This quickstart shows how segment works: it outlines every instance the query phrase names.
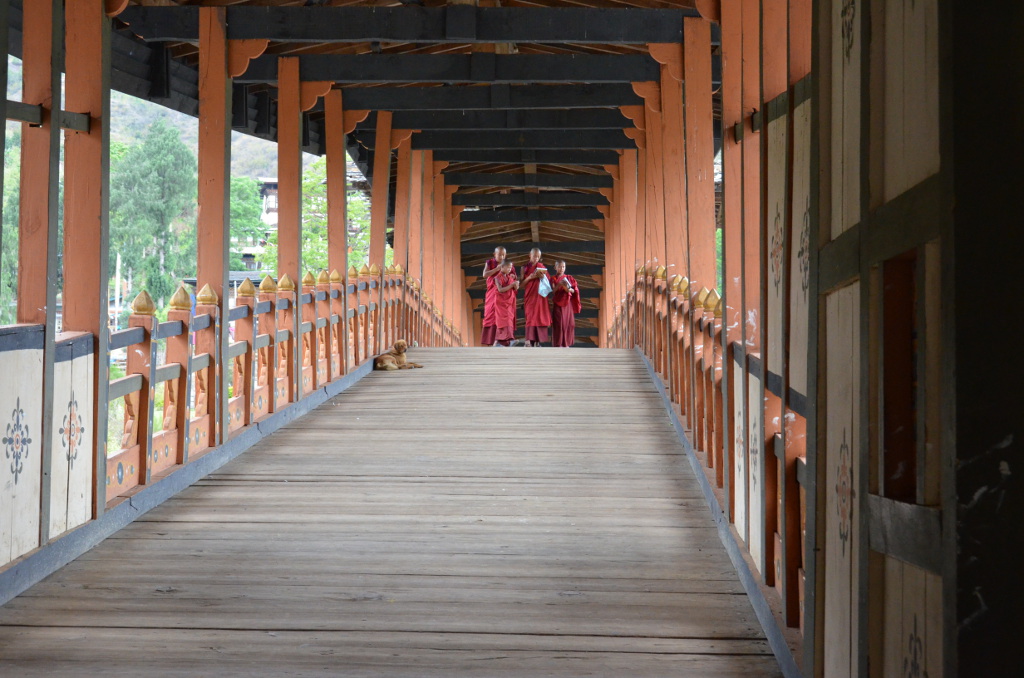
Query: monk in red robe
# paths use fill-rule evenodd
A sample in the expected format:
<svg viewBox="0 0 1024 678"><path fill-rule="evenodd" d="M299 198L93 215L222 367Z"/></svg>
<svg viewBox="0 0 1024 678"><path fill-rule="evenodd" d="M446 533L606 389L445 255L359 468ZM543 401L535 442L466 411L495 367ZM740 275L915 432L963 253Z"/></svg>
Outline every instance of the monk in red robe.
<svg viewBox="0 0 1024 678"><path fill-rule="evenodd" d="M496 326L494 302L495 290L495 277L499 273L501 263L506 259L506 249L500 246L495 248L493 257L485 263L482 275L486 281L486 289L484 305L484 312L482 325L481 346L490 346L494 344L496 339Z"/></svg>
<svg viewBox="0 0 1024 678"><path fill-rule="evenodd" d="M506 260L501 263L499 275L494 276L495 284L494 311L496 327L496 340L493 346L514 346L516 342L514 335L516 324L516 296L520 284L517 278L511 261Z"/></svg>
<svg viewBox="0 0 1024 678"><path fill-rule="evenodd" d="M555 274L552 278L551 282L553 290L551 297L553 302L552 313L552 347L570 347L574 345L575 331L575 314L581 311L581 301L578 284L573 277L565 273L566 265L564 261L555 261Z"/></svg>
<svg viewBox="0 0 1024 678"><path fill-rule="evenodd" d="M526 346L539 346L548 339L548 329L551 324L551 316L548 299L539 293L541 278L550 281L546 267L541 260L541 249L533 248L530 253L530 261L522 267L521 280L524 285L524 308L526 323Z"/></svg>

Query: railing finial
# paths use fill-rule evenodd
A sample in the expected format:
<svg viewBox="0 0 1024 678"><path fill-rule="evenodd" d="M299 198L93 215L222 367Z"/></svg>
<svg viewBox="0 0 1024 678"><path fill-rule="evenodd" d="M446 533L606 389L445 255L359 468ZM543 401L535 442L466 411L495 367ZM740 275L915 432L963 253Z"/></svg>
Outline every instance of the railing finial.
<svg viewBox="0 0 1024 678"><path fill-rule="evenodd" d="M665 266L659 266L655 271L654 278L660 280L665 280L667 276L667 270Z"/></svg>
<svg viewBox="0 0 1024 678"><path fill-rule="evenodd" d="M706 311L714 311L720 302L721 298L717 290L712 289L708 294L703 302L703 306Z"/></svg>
<svg viewBox="0 0 1024 678"><path fill-rule="evenodd" d="M698 292L696 296L696 302L695 307L699 306L703 307L705 301L709 295L709 291L706 287L702 287Z"/></svg>
<svg viewBox="0 0 1024 678"><path fill-rule="evenodd" d="M256 289L251 279L246 277L237 289L236 294L237 297L245 297L249 298L255 296Z"/></svg>
<svg viewBox="0 0 1024 678"><path fill-rule="evenodd" d="M277 285L274 280L270 275L266 275L263 279L260 284L259 289L262 293L266 293L268 294L277 292Z"/></svg>
<svg viewBox="0 0 1024 678"><path fill-rule="evenodd" d="M307 271L303 276L300 283L304 286L313 286L316 284L316 280L311 271Z"/></svg>
<svg viewBox="0 0 1024 678"><path fill-rule="evenodd" d="M197 295L196 300L197 304L210 305L217 305L219 301L218 295L213 290L209 283L203 286Z"/></svg>
<svg viewBox="0 0 1024 678"><path fill-rule="evenodd" d="M289 292L295 292L295 284L286 273L280 276L277 287L278 291Z"/></svg>
<svg viewBox="0 0 1024 678"><path fill-rule="evenodd" d="M180 284L169 300L169 308L175 310L179 310L190 311L192 306L190 295L183 284Z"/></svg>
<svg viewBox="0 0 1024 678"><path fill-rule="evenodd" d="M340 273L336 268L330 274L329 278L331 283L339 283L343 282L342 277Z"/></svg>
<svg viewBox="0 0 1024 678"><path fill-rule="evenodd" d="M317 284L328 284L332 281L326 269L320 271L317 277Z"/></svg>
<svg viewBox="0 0 1024 678"><path fill-rule="evenodd" d="M381 269L379 265L374 262L369 268L369 274L374 277L381 277Z"/></svg>
<svg viewBox="0 0 1024 678"><path fill-rule="evenodd" d="M358 270L358 276L368 276L372 274L368 265L364 263L362 267Z"/></svg>
<svg viewBox="0 0 1024 678"><path fill-rule="evenodd" d="M131 305L131 310L134 315L152 316L155 315L156 310L154 301L147 291L142 290L133 301Z"/></svg>

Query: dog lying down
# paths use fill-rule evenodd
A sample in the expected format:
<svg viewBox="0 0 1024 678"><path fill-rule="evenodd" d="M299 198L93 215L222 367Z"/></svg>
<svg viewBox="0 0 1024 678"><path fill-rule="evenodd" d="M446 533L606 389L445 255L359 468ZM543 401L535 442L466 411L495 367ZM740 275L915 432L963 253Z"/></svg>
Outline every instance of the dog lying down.
<svg viewBox="0 0 1024 678"><path fill-rule="evenodd" d="M391 349L375 358L374 365L374 369L390 371L396 370L416 368L422 368L422 365L407 361L406 352L408 348L408 343L404 340L397 340Z"/></svg>

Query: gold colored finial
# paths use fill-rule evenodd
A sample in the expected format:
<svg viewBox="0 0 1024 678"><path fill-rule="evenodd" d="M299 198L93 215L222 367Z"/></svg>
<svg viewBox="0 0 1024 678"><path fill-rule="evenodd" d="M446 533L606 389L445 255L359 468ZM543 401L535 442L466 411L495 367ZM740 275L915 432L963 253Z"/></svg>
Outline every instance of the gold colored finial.
<svg viewBox="0 0 1024 678"><path fill-rule="evenodd" d="M307 271L302 278L301 282L303 286L313 286L316 284L316 280L311 271Z"/></svg>
<svg viewBox="0 0 1024 678"><path fill-rule="evenodd" d="M716 305L714 309L714 318L723 318L723 300L720 299Z"/></svg>
<svg viewBox="0 0 1024 678"><path fill-rule="evenodd" d="M371 276L378 277L381 275L381 269L378 264L374 263L369 268L369 273Z"/></svg>
<svg viewBox="0 0 1024 678"><path fill-rule="evenodd" d="M187 311L191 310L191 301L189 293L185 288L184 285L179 285L177 289L171 297L169 301L169 307L174 310L183 310Z"/></svg>
<svg viewBox="0 0 1024 678"><path fill-rule="evenodd" d="M330 284L330 277L326 269L321 270L317 277L317 284Z"/></svg>
<svg viewBox="0 0 1024 678"><path fill-rule="evenodd" d="M351 265L348 270L348 278L357 278L359 275L359 270L353 265Z"/></svg>
<svg viewBox="0 0 1024 678"><path fill-rule="evenodd" d="M385 274L388 275L393 275L394 273L394 266L393 264L388 266L385 269Z"/></svg>
<svg viewBox="0 0 1024 678"><path fill-rule="evenodd" d="M713 289L707 296L703 304L704 309L708 311L714 311L721 299L719 293Z"/></svg>
<svg viewBox="0 0 1024 678"><path fill-rule="evenodd" d="M241 297L254 297L256 291L253 282L247 276L237 289L236 296Z"/></svg>
<svg viewBox="0 0 1024 678"><path fill-rule="evenodd" d="M644 277L646 274L646 270L644 265L642 265L638 267L637 271L637 275L640 277Z"/></svg>
<svg viewBox="0 0 1024 678"><path fill-rule="evenodd" d="M342 283L342 277L340 273L336 268L330 274L329 279L331 283Z"/></svg>
<svg viewBox="0 0 1024 678"><path fill-rule="evenodd" d="M259 290L263 293L276 293L277 289L277 285L273 278L269 275L266 275L261 282L259 286Z"/></svg>
<svg viewBox="0 0 1024 678"><path fill-rule="evenodd" d="M294 283L287 274L283 274L279 277L278 284L278 290L286 292L294 292L296 288Z"/></svg>
<svg viewBox="0 0 1024 678"><path fill-rule="evenodd" d="M131 305L133 315L154 316L156 311L154 301L147 291L142 290L133 301Z"/></svg>
<svg viewBox="0 0 1024 678"><path fill-rule="evenodd" d="M681 276L677 281L677 285L676 289L680 295L687 296L689 289L689 282L687 276Z"/></svg>
<svg viewBox="0 0 1024 678"><path fill-rule="evenodd" d="M217 305L219 301L218 295L213 290L210 284L206 284L198 293L196 299L197 304L210 305Z"/></svg>
<svg viewBox="0 0 1024 678"><path fill-rule="evenodd" d="M660 266L656 269L654 277L659 280L665 280L667 276L667 270L665 266Z"/></svg>
<svg viewBox="0 0 1024 678"><path fill-rule="evenodd" d="M368 276L372 273L368 265L364 263L362 267L359 269L358 276Z"/></svg>
<svg viewBox="0 0 1024 678"><path fill-rule="evenodd" d="M404 275L405 272L403 268L400 264L395 264L394 267L394 273L397 275Z"/></svg>
<svg viewBox="0 0 1024 678"><path fill-rule="evenodd" d="M696 306L703 306L705 301L709 295L709 291L706 287L702 287L696 296Z"/></svg>

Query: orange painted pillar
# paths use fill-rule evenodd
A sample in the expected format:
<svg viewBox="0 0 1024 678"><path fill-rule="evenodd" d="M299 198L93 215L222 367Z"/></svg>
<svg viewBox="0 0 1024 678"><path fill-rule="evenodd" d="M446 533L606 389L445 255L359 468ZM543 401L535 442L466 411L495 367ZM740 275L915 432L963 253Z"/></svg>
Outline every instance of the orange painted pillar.
<svg viewBox="0 0 1024 678"><path fill-rule="evenodd" d="M662 102L659 82L634 83L633 89L645 99L645 118L646 146L644 150L646 177L644 188L646 213L645 262L653 269L665 264L665 224L663 150Z"/></svg>
<svg viewBox="0 0 1024 678"><path fill-rule="evenodd" d="M396 187L393 250L394 254L394 263L401 266L403 270L408 270L410 218L411 167L412 161L411 138L407 138L398 146Z"/></svg>
<svg viewBox="0 0 1024 678"><path fill-rule="evenodd" d="M637 149L628 149L623 152L620 173L623 197L621 209L623 228L620 248L623 279L621 294L624 299L635 283L635 271L640 262L636 256L635 246L637 225L636 221L637 211L637 175L638 153ZM633 346L632 325L634 316L632 306L628 305L622 311L627 330L624 334L627 348Z"/></svg>
<svg viewBox="0 0 1024 678"><path fill-rule="evenodd" d="M746 119L743 142L743 239L744 322L744 343L748 352L759 352L761 345L761 276L760 269L762 193L761 186L761 133L752 128L750 114L761 109L761 91L760 4L759 0L742 0L743 7L742 24L742 110Z"/></svg>
<svg viewBox="0 0 1024 678"><path fill-rule="evenodd" d="M302 175L301 154L301 90L299 70L299 59L295 57L279 57L278 89L278 179L279 183L278 220L278 276L288 275L292 281L301 280L301 180Z"/></svg>
<svg viewBox="0 0 1024 678"><path fill-rule="evenodd" d="M59 82L55 84L53 62L55 3L48 0L27 3L23 9L23 102L41 106L43 110L41 126L22 124L20 184L17 323L40 324L46 323L48 299L49 280L48 262L55 259L56 242L50 236L51 224L56 218L57 179L53 174L57 168L51 156L59 151L59 122L55 128L54 112L61 109Z"/></svg>
<svg viewBox="0 0 1024 678"><path fill-rule="evenodd" d="M378 111L375 135L373 181L371 203L371 234L369 252L369 265L375 263L383 269L385 256L385 241L390 184L392 112L386 111Z"/></svg>
<svg viewBox="0 0 1024 678"><path fill-rule="evenodd" d="M665 230L666 234L665 251L665 264L668 269L668 277L675 275L689 276L688 257L688 215L686 195L683 88L683 46L677 43L649 45L649 49L652 56L662 64L660 82L661 92Z"/></svg>
<svg viewBox="0 0 1024 678"><path fill-rule="evenodd" d="M432 151L423 151L422 192L422 208L421 212L422 226L422 253L421 296L432 300L435 293L435 255L436 239L434 231L434 213L433 155ZM431 304L424 300L421 311L423 325L424 337L428 345L432 345L433 317L431 313Z"/></svg>
<svg viewBox="0 0 1024 678"><path fill-rule="evenodd" d="M789 78L790 84L794 84L811 72L812 4L812 0L789 0L789 31L788 35L789 57Z"/></svg>
<svg viewBox="0 0 1024 678"><path fill-rule="evenodd" d="M417 279L422 276L422 227L424 151L411 151L409 213L408 250L408 265L407 272L410 277Z"/></svg>
<svg viewBox="0 0 1024 678"><path fill-rule="evenodd" d="M347 220L347 153L344 129L344 118L343 97L341 89L333 89L326 94L324 104L325 122L327 212L328 267L331 272L338 271L340 275L345 276L348 267Z"/></svg>
<svg viewBox="0 0 1024 678"><path fill-rule="evenodd" d="M443 311L446 288L445 262L444 264L446 236L444 226L444 181L442 171L444 164L434 161L433 166L433 171L431 176L433 205L432 210L432 231L434 239L434 264L435 292L432 296L433 305Z"/></svg>
<svg viewBox="0 0 1024 678"><path fill-rule="evenodd" d="M691 286L711 290L717 288L716 275L714 156L714 128L712 94L710 22L702 18L684 18L684 65L686 164L686 191L689 222L689 277Z"/></svg>

